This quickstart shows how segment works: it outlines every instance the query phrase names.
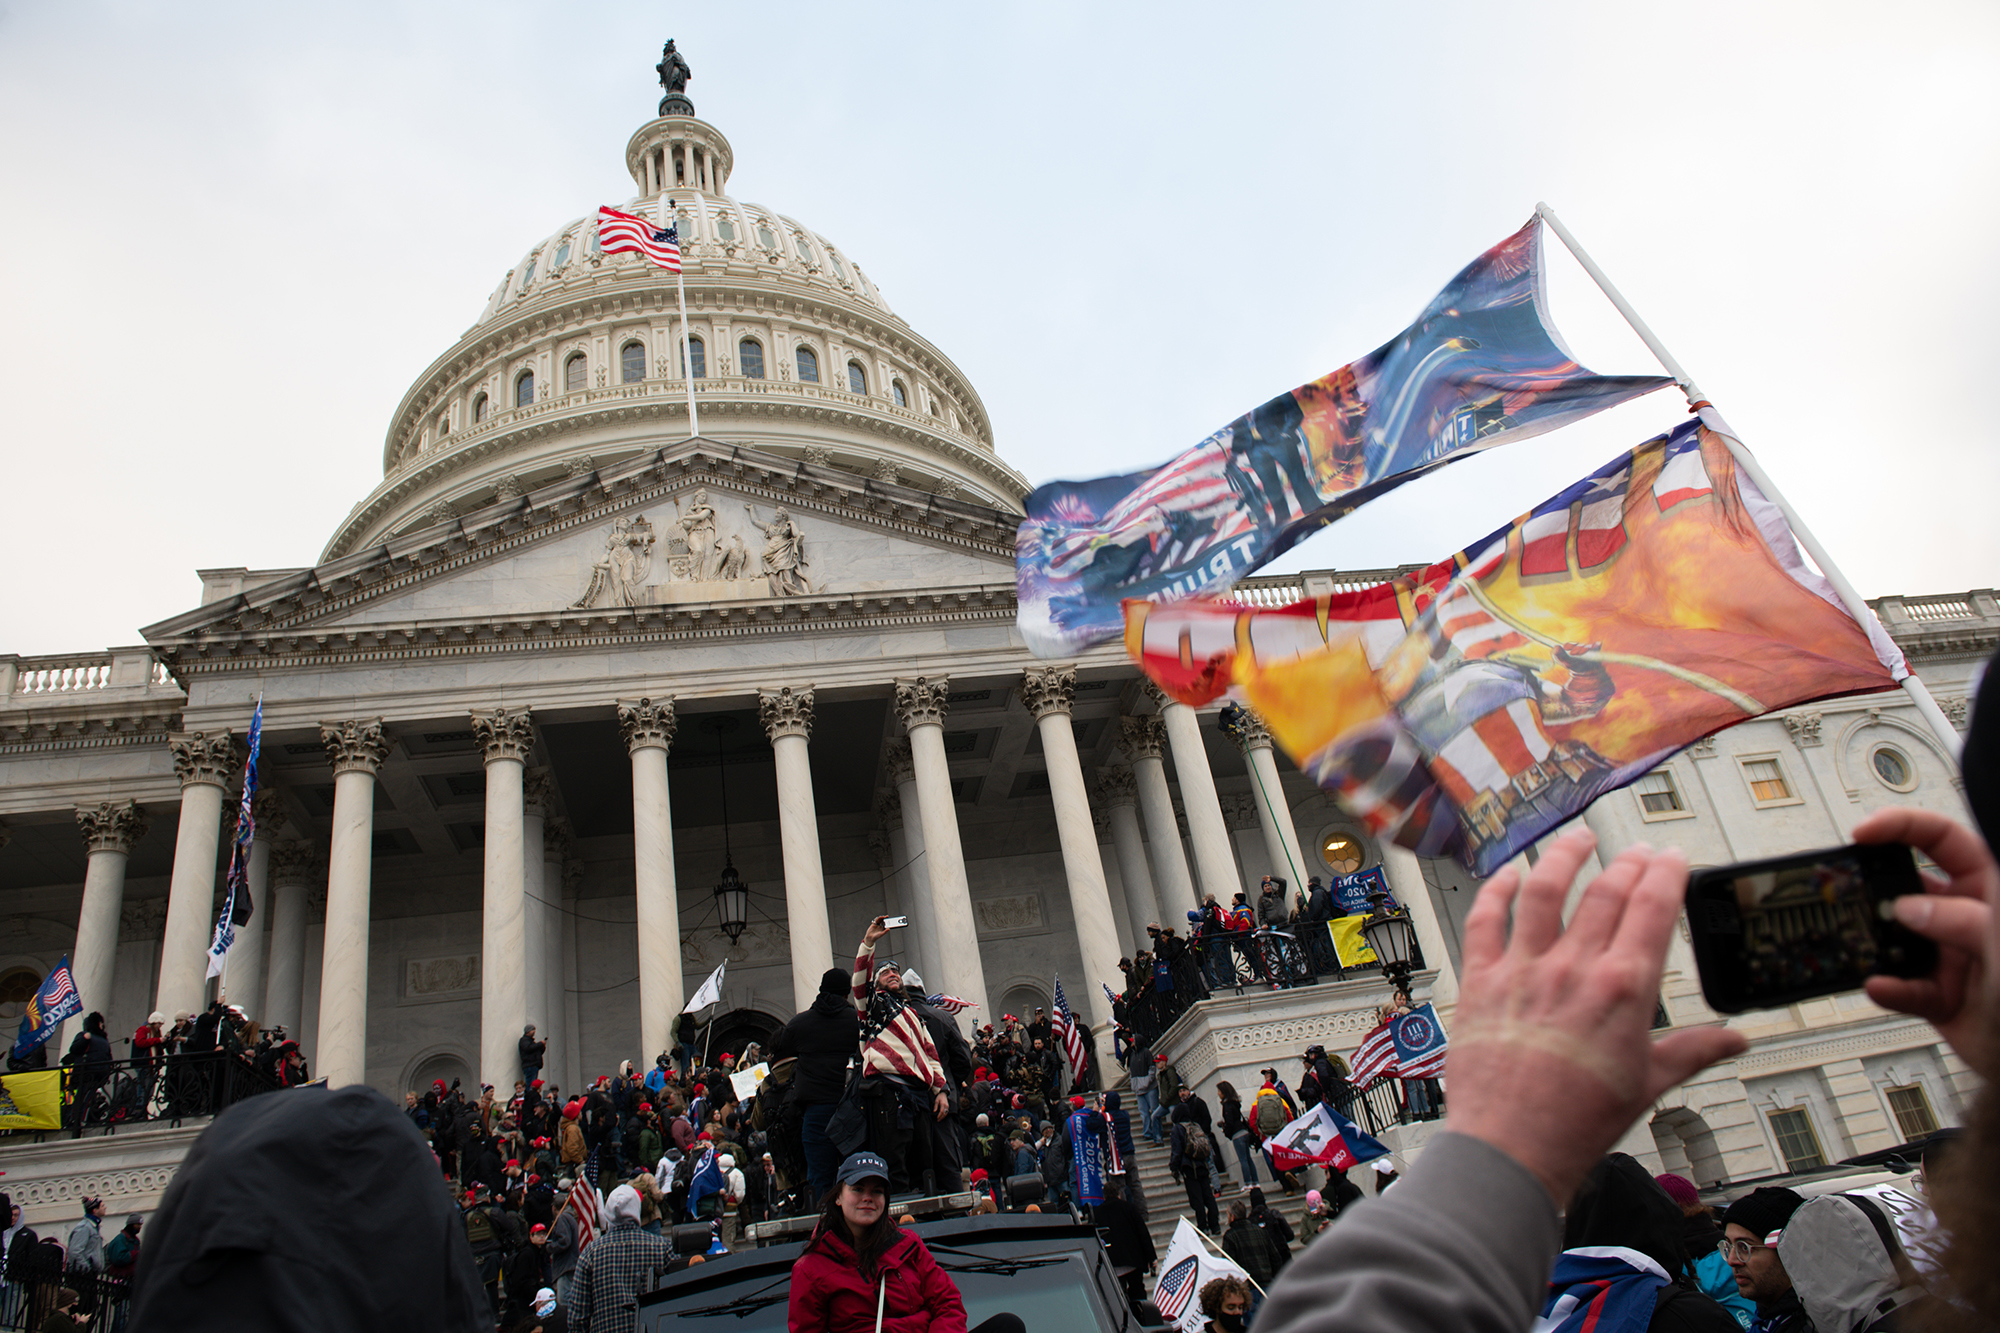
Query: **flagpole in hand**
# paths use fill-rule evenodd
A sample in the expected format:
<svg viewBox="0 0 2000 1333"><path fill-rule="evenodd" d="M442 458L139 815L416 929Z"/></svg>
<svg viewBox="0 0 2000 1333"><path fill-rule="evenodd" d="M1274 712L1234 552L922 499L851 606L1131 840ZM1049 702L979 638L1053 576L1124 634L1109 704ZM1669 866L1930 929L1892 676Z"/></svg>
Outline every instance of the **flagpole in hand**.
<svg viewBox="0 0 2000 1333"><path fill-rule="evenodd" d="M1764 496L1783 514L1793 533L1864 632L1877 623L1871 608L1844 576L1792 506L1771 481L1757 460L1677 361L1545 202L1537 204L1536 214L1554 232L1682 389L1704 424L1723 440L1736 462ZM1899 682L1948 754L1956 761L1962 746L1960 736L1921 680L1912 670Z"/></svg>

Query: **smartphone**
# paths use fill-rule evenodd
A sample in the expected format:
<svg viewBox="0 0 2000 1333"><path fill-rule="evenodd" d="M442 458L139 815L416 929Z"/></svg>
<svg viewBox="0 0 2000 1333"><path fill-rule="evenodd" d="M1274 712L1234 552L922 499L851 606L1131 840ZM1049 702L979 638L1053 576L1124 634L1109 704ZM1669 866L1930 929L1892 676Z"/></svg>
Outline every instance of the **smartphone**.
<svg viewBox="0 0 2000 1333"><path fill-rule="evenodd" d="M1690 934L1704 995L1711 1008L1724 1013L1780 1007L1805 999L1858 989L1870 974L1921 978L1936 969L1936 944L1900 925L1893 916L1893 899L1925 891L1910 848L1902 843L1847 847L1696 871L1691 875L1686 897Z"/></svg>
<svg viewBox="0 0 2000 1333"><path fill-rule="evenodd" d="M905 915L883 918L883 926L890 929L907 927L910 919Z"/></svg>

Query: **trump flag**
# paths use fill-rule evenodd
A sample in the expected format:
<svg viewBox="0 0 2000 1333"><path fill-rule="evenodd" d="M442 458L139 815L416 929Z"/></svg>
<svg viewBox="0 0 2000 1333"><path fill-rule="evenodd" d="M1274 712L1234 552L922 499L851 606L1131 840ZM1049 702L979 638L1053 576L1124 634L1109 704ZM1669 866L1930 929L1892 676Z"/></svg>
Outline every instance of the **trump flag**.
<svg viewBox="0 0 2000 1333"><path fill-rule="evenodd" d="M1908 669L1879 624L1858 624L1824 580L1806 566L1783 516L1738 469L1723 439L1693 420L1632 450L1456 556L1379 585L1263 611L1208 600L1167 607L1127 603L1127 648L1162 689L1190 703L1231 691L1253 706L1294 761L1374 833L1424 855L1454 854L1485 876L1536 840L1705 735L1774 710L1830 696L1891 689Z"/></svg>
<svg viewBox="0 0 2000 1333"><path fill-rule="evenodd" d="M1017 534L1018 625L1031 651L1042 658L1064 655L1117 635L1123 597L1168 601L1222 589L1359 505L1437 467L1505 441L1541 433L1672 383L1663 376L1598 376L1571 359L1545 319L1540 222L1537 217L1459 272L1411 325L1382 347L1318 380L1267 401L1160 467L1123 476L1044 484L1029 495Z"/></svg>

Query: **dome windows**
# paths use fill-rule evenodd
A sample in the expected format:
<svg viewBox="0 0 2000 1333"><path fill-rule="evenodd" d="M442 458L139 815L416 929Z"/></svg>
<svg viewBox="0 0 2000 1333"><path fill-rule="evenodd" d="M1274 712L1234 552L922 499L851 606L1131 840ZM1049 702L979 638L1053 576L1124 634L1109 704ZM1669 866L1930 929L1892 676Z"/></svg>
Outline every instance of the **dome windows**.
<svg viewBox="0 0 2000 1333"><path fill-rule="evenodd" d="M724 243L734 245L738 239L736 228L733 220L728 214L718 214L716 226L718 236Z"/></svg>
<svg viewBox="0 0 2000 1333"><path fill-rule="evenodd" d="M745 338L738 343L738 361L741 375L746 378L763 380L766 376L763 346L753 339Z"/></svg>
<svg viewBox="0 0 2000 1333"><path fill-rule="evenodd" d="M905 387L900 380L892 380L892 395L896 406L905 408L909 405Z"/></svg>
<svg viewBox="0 0 2000 1333"><path fill-rule="evenodd" d="M472 407L472 419L475 424L485 422L489 406L489 398L486 393L482 392L475 397Z"/></svg>
<svg viewBox="0 0 2000 1333"><path fill-rule="evenodd" d="M587 360L584 354L580 352L570 356L564 363L564 393L581 392L587 388Z"/></svg>
<svg viewBox="0 0 2000 1333"><path fill-rule="evenodd" d="M700 337L690 336L687 341L687 347L682 359L682 366L684 373L688 370L688 362L692 361L692 379L706 379L705 344Z"/></svg>
<svg viewBox="0 0 2000 1333"><path fill-rule="evenodd" d="M677 240L684 244L698 238L698 218L691 213L682 213L677 215L675 223Z"/></svg>
<svg viewBox="0 0 2000 1333"><path fill-rule="evenodd" d="M756 228L756 233L759 244L766 250L775 254L778 250L778 241L775 234L768 225L760 221Z"/></svg>
<svg viewBox="0 0 2000 1333"><path fill-rule="evenodd" d="M635 340L626 343L621 350L620 356L621 370L621 382L629 384L643 381L646 377L646 350L642 343Z"/></svg>
<svg viewBox="0 0 2000 1333"><path fill-rule="evenodd" d="M859 362L851 360L846 365L848 385L850 391L859 395L866 395L868 391L866 372Z"/></svg>
<svg viewBox="0 0 2000 1333"><path fill-rule="evenodd" d="M535 278L538 260L538 255L530 255L523 270L520 286L521 295L525 295L531 286Z"/></svg>
<svg viewBox="0 0 2000 1333"><path fill-rule="evenodd" d="M794 232L792 237L794 249L800 261L809 266L813 265L815 261L810 248L803 234Z"/></svg>
<svg viewBox="0 0 2000 1333"><path fill-rule="evenodd" d="M818 357L814 350L801 344L796 349L795 355L798 380L803 383L818 383L820 378Z"/></svg>
<svg viewBox="0 0 2000 1333"><path fill-rule="evenodd" d="M847 272L838 254L829 249L827 253L830 264L834 272L841 282L845 283L849 281Z"/></svg>
<svg viewBox="0 0 2000 1333"><path fill-rule="evenodd" d="M515 381L515 404L517 408L531 406L535 398L535 375L531 370L522 372Z"/></svg>
<svg viewBox="0 0 2000 1333"><path fill-rule="evenodd" d="M558 273L567 265L571 252L571 239L565 235L560 242L553 258L551 272Z"/></svg>

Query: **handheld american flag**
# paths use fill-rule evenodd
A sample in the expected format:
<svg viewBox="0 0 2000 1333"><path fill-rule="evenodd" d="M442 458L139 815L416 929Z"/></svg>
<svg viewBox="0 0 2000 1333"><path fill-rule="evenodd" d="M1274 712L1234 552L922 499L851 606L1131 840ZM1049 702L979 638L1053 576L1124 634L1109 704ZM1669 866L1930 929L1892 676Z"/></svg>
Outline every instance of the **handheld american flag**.
<svg viewBox="0 0 2000 1333"><path fill-rule="evenodd" d="M1074 1084L1082 1082L1087 1068L1085 1043L1075 1016L1068 1005L1058 976L1053 981L1053 997L1052 1034L1060 1043L1069 1063Z"/></svg>
<svg viewBox="0 0 2000 1333"><path fill-rule="evenodd" d="M661 227L642 217L601 206L598 213L598 237L600 248L605 253L639 252L656 266L672 273L681 273L681 257L676 228L671 225Z"/></svg>
<svg viewBox="0 0 2000 1333"><path fill-rule="evenodd" d="M1352 1057L1350 1079L1356 1087L1365 1086L1378 1078L1397 1076L1398 1060L1394 1036L1394 1020L1383 1022L1370 1032Z"/></svg>
<svg viewBox="0 0 2000 1333"><path fill-rule="evenodd" d="M926 997L926 1003L950 1015L955 1015L968 1009L978 1008L976 1003L940 992Z"/></svg>

